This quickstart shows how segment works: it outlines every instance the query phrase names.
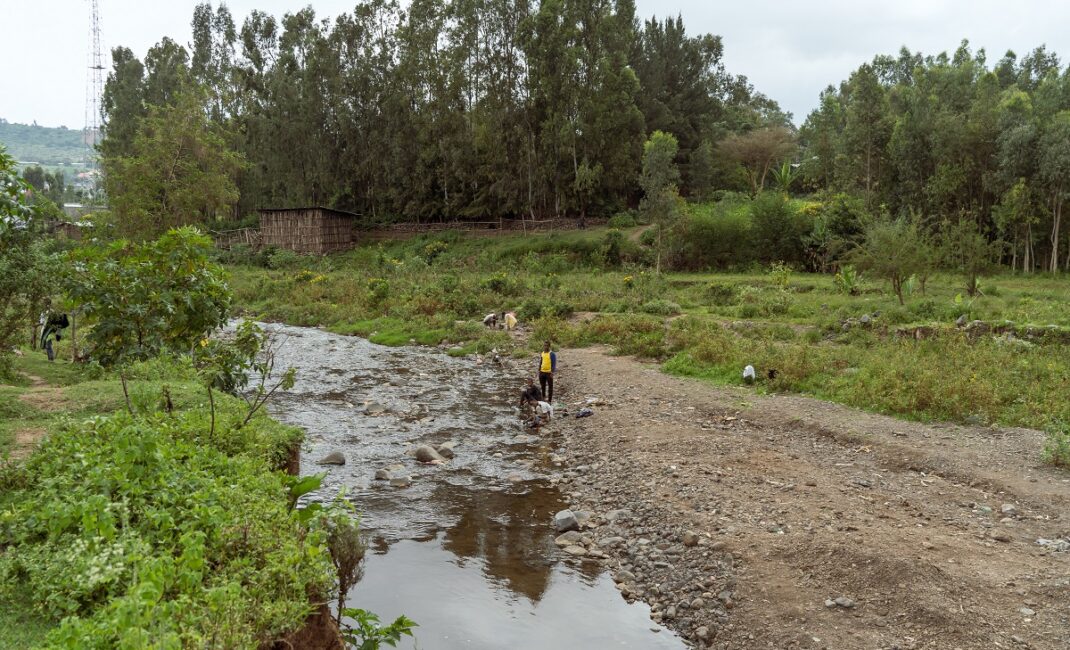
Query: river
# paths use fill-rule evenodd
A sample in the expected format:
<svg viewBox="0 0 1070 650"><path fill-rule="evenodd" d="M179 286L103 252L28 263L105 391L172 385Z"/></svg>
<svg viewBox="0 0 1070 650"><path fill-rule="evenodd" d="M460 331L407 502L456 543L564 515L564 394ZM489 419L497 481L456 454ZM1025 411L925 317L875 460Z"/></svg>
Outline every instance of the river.
<svg viewBox="0 0 1070 650"><path fill-rule="evenodd" d="M296 386L270 403L274 417L308 431L301 459L301 474L328 472L322 488L308 498L328 501L341 489L358 508L369 547L361 579L348 595L348 605L374 611L386 622L403 613L417 622L416 639L398 647L434 650L512 648L518 650L627 648L684 649L681 639L650 620L646 605L626 603L603 568L593 562L566 562L553 543L552 515L567 506L567 499L549 482L551 449L547 440L523 430L514 406L522 383L515 372L469 358L452 358L435 348L387 348L359 338L338 336L317 329L270 325L278 340L277 366L297 368ZM456 457L442 465L422 465L405 452L420 444L435 444L454 441ZM373 478L377 469L402 464L395 473L412 477L409 487L395 487ZM336 450L346 455L344 466L318 466L315 461Z"/></svg>

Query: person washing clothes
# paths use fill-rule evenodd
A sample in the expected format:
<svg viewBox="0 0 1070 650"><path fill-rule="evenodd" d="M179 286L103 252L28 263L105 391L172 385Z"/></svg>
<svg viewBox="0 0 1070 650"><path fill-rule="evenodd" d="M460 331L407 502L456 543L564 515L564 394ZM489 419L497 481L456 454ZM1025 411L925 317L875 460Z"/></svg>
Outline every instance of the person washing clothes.
<svg viewBox="0 0 1070 650"><path fill-rule="evenodd" d="M556 355L551 349L551 343L545 342L543 351L540 356L540 360L538 377L541 391L548 403L553 404L553 375L556 370Z"/></svg>

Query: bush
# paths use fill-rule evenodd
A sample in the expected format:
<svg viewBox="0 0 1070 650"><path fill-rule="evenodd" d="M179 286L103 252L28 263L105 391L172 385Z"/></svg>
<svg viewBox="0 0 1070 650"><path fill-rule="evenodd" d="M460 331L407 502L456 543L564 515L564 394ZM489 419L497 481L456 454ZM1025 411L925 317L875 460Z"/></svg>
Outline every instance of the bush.
<svg viewBox="0 0 1070 650"><path fill-rule="evenodd" d="M737 286L718 283L710 283L704 290L705 297L713 304L717 306L728 306L737 304L739 297L739 291Z"/></svg>
<svg viewBox="0 0 1070 650"><path fill-rule="evenodd" d="M639 310L643 313L664 316L670 316L678 314L682 311L678 304L664 299L657 299L643 304Z"/></svg>
<svg viewBox="0 0 1070 650"><path fill-rule="evenodd" d="M684 216L679 219L669 236L667 261L672 268L686 270L725 269L751 260L755 257L751 244L751 220L747 210L748 202L725 201L721 203L690 206Z"/></svg>
<svg viewBox="0 0 1070 650"><path fill-rule="evenodd" d="M530 298L522 303L518 311L518 316L521 320L530 321L546 318L566 318L573 313L573 308L570 304L560 301L552 301L540 298Z"/></svg>
<svg viewBox="0 0 1070 650"><path fill-rule="evenodd" d="M755 318L786 314L791 306L791 295L781 290L764 290L753 287L745 287L740 294L740 306L739 313L741 318Z"/></svg>
<svg viewBox="0 0 1070 650"><path fill-rule="evenodd" d="M0 556L0 599L21 598L34 603L40 616L63 622L47 636L48 647L208 647L254 648L300 626L311 609L310 598L323 599L330 586L330 567L322 534L307 530L288 506L282 475L251 449L238 449L229 457L209 441L188 434L208 430L204 412L200 411L133 419L126 414L86 421L45 437L40 450L27 461L24 483L8 493L0 521L0 535L7 549ZM257 420L248 427L252 433L267 420Z"/></svg>
<svg viewBox="0 0 1070 650"><path fill-rule="evenodd" d="M610 218L608 222L608 227L615 229L625 229L635 227L637 223L635 216L630 211L619 213Z"/></svg>
<svg viewBox="0 0 1070 650"><path fill-rule="evenodd" d="M764 192L751 205L751 213L753 228L754 258L767 263L777 261L788 263L800 263L804 261L803 235L811 230L813 224L806 224L806 217L795 212L790 202L782 195L772 192Z"/></svg>
<svg viewBox="0 0 1070 650"><path fill-rule="evenodd" d="M1070 468L1070 432L1065 428L1058 429L1049 431L1043 454L1046 461L1054 465L1064 467Z"/></svg>
<svg viewBox="0 0 1070 650"><path fill-rule="evenodd" d="M601 250L602 263L605 268L618 268L622 262L622 248L625 240L623 234L618 230L614 229L607 232L603 240Z"/></svg>
<svg viewBox="0 0 1070 650"><path fill-rule="evenodd" d="M266 266L271 269L276 270L282 270L295 268L303 264L304 260L302 256L293 251L286 249L273 249L266 253Z"/></svg>

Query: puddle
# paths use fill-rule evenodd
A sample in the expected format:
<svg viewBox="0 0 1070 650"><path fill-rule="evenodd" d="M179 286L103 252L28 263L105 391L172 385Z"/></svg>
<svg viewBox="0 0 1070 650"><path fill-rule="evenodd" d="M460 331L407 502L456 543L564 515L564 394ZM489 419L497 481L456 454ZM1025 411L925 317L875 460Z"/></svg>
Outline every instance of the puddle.
<svg viewBox="0 0 1070 650"><path fill-rule="evenodd" d="M358 508L369 545L362 578L348 596L348 605L375 611L386 622L403 613L419 623L416 642L405 641L398 647L430 649L685 648L681 640L650 621L646 606L624 602L607 574L595 564L567 565L553 545L552 516L566 501L546 479L550 446L521 428L515 403L523 381L504 375L495 364L453 358L429 348L389 348L313 329L268 325L281 342L277 367L297 367L297 384L269 406L276 418L308 431L301 461L302 475L328 471L322 490L305 498L328 501L342 488ZM422 465L405 453L420 444L437 444L454 441L455 458L442 465ZM398 463L412 485L397 489L374 479L375 471ZM336 450L346 455L344 466L318 466L315 461Z"/></svg>

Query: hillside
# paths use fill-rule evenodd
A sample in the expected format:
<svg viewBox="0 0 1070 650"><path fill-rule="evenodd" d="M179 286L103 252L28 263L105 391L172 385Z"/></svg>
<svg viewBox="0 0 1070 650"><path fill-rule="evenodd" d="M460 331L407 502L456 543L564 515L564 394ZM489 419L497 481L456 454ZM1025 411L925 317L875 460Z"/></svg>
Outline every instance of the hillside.
<svg viewBox="0 0 1070 650"><path fill-rule="evenodd" d="M83 132L79 129L70 129L66 127L47 127L15 123L0 118L0 142L14 158L20 162L34 162L49 168L63 168L68 169L82 167L85 154L83 143Z"/></svg>

